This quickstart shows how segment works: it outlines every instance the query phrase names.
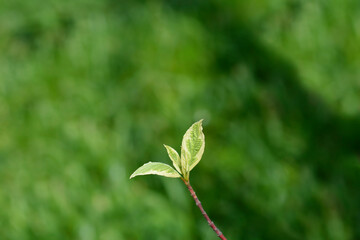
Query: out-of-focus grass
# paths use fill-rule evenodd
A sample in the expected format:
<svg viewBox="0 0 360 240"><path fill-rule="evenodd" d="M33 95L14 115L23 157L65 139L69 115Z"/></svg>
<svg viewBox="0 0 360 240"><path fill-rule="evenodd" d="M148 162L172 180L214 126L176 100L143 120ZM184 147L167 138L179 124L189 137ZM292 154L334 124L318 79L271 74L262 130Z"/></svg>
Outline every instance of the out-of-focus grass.
<svg viewBox="0 0 360 240"><path fill-rule="evenodd" d="M322 239L347 240L359 238L359 170L360 101L359 68L359 4L355 1L319 1L308 3L297 1L207 1L61 1L43 2L33 0L1 2L0 7L0 206L0 239L7 239L189 239L216 239L180 182L156 177L128 180L130 173L143 163L150 161L169 162L162 142L180 149L180 140L184 131L196 120L203 118L206 143L204 158L192 173L192 183L209 214L229 239Z"/></svg>

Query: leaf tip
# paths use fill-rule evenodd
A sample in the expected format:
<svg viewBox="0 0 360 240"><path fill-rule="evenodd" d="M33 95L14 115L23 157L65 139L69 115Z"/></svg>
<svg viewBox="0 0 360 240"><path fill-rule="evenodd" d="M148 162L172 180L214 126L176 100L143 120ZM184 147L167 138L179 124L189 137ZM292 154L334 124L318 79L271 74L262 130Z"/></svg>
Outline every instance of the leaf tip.
<svg viewBox="0 0 360 240"><path fill-rule="evenodd" d="M201 129L204 127L202 126L204 119L200 119L200 120L194 123L193 125L197 125L200 126L200 130Z"/></svg>
<svg viewBox="0 0 360 240"><path fill-rule="evenodd" d="M204 119L201 119L195 123L198 123L203 124L201 123L205 120Z"/></svg>

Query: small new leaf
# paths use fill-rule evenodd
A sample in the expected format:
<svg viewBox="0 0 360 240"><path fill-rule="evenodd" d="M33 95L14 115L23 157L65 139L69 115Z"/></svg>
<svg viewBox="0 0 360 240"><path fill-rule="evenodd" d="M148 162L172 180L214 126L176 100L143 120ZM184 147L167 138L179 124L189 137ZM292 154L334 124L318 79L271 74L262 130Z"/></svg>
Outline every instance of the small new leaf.
<svg viewBox="0 0 360 240"><path fill-rule="evenodd" d="M205 144L205 137L202 131L202 119L192 125L186 132L184 136L182 141L181 152L181 167L184 175L186 180L190 171L197 165L201 158L204 152Z"/></svg>
<svg viewBox="0 0 360 240"><path fill-rule="evenodd" d="M181 173L180 167L181 165L181 160L179 155L176 150L169 146L164 144L164 146L166 149L169 156L173 163L173 165L178 172Z"/></svg>
<svg viewBox="0 0 360 240"><path fill-rule="evenodd" d="M179 173L174 169L170 166L166 164L158 162L148 162L136 170L130 177L130 179L136 176L143 175L148 175L152 174L157 175L174 178L179 178L181 177Z"/></svg>

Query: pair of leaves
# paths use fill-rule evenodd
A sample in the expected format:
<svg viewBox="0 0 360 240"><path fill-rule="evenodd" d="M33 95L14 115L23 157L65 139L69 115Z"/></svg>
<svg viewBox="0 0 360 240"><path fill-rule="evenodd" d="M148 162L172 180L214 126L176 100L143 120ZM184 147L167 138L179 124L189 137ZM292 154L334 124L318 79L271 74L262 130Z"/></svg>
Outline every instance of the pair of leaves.
<svg viewBox="0 0 360 240"><path fill-rule="evenodd" d="M175 178L182 178L187 181L189 180L189 174L192 169L199 163L203 154L205 146L205 137L202 130L202 119L194 124L188 129L183 137L181 148L181 158L176 150L169 146L164 145L172 162L175 169L168 165L163 163L155 162L149 162L145 164L136 170L130 177L131 178L140 175L147 175L152 174Z"/></svg>

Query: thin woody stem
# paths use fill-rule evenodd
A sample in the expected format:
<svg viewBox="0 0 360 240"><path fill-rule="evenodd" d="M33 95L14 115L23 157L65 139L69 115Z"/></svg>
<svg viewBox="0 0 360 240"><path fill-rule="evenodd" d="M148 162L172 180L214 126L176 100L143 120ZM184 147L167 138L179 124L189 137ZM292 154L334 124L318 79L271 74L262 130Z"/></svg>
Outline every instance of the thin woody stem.
<svg viewBox="0 0 360 240"><path fill-rule="evenodd" d="M191 195L195 201L196 204L199 208L201 212L207 221L209 225L215 232L219 238L223 240L227 240L225 236L222 233L215 225L211 220L205 211L195 192L189 182L184 179L182 179L190 192Z"/></svg>

